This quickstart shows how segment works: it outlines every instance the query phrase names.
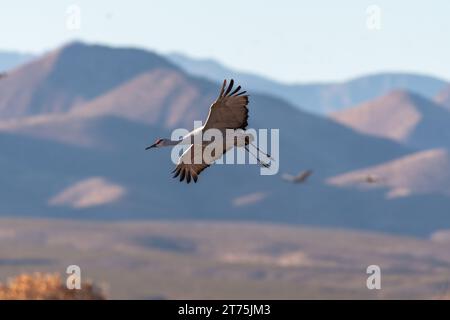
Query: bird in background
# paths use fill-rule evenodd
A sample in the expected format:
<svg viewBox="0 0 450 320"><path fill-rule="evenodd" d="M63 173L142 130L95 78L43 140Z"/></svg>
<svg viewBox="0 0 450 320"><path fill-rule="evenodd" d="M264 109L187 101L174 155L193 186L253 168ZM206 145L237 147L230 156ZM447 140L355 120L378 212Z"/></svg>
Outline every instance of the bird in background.
<svg viewBox="0 0 450 320"><path fill-rule="evenodd" d="M368 175L364 177L364 182L369 183L367 184L372 184L380 182L380 178L374 175L370 174L368 174Z"/></svg>
<svg viewBox="0 0 450 320"><path fill-rule="evenodd" d="M180 182L184 180L189 184L192 180L196 183L201 172L207 168L229 150L235 147L244 147L247 152L255 157L258 164L264 167L269 167L271 163L261 160L257 154L252 153L248 146L250 144L256 148L256 150L270 160L274 160L271 156L263 152L251 142L255 139L251 134L247 134L242 130L246 130L248 123L248 109L249 97L246 91L240 91L242 86L237 86L233 91L234 80L231 78L228 88L226 79L223 83L218 98L214 101L210 107L208 116L204 125L193 130L179 140L175 140L159 138L151 145L146 148L146 150L168 146L185 145L190 145L188 149L181 155L175 168L172 172L175 178L179 177ZM218 152L214 152L208 159L204 159L203 152L208 145L216 143L213 141L202 141L203 139L196 139L197 135L203 136L203 133L209 129L216 129L220 131L224 137L227 137L226 130L231 129L235 130L235 138L227 142L225 138L222 145L217 148ZM201 145L193 144L192 141L201 141ZM194 159L201 159L201 163L195 163Z"/></svg>
<svg viewBox="0 0 450 320"><path fill-rule="evenodd" d="M311 170L303 170L305 171L301 171L298 175L294 176L289 174L283 174L282 177L285 181L288 181L294 183L302 183L306 182L308 178L312 175L313 171Z"/></svg>

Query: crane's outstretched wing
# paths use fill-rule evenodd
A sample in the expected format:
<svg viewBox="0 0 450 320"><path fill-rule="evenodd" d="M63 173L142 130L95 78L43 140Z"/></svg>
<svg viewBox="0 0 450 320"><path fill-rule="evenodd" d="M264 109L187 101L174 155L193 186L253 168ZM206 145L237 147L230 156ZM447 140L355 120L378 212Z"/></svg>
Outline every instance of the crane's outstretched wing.
<svg viewBox="0 0 450 320"><path fill-rule="evenodd" d="M248 124L248 109L247 107L249 100L245 90L240 92L241 86L236 87L233 91L234 80L232 78L227 89L226 86L228 81L224 80L219 96L211 106L209 112L204 128L206 130L211 128L222 129L241 129L245 130Z"/></svg>
<svg viewBox="0 0 450 320"><path fill-rule="evenodd" d="M174 173L173 179L179 176L180 181L183 181L185 178L188 185L191 181L191 179L196 183L198 179L198 175L205 169L211 165L214 161L218 159L223 155L225 151L221 145L214 149L212 148L209 150L213 150L212 155L206 154L208 152L205 152L206 145L191 145L181 156L176 167L171 173Z"/></svg>
<svg viewBox="0 0 450 320"><path fill-rule="evenodd" d="M234 81L232 78L227 88L227 81L224 80L219 96L211 106L203 130L214 128L219 130L228 129L241 129L245 130L248 124L248 111L247 107L249 100L246 91L240 91L240 85L233 90ZM220 158L227 150L223 145L217 146L212 156L209 156L204 159L204 155L205 145L191 145L182 155L174 171L174 178L179 176L181 182L185 179L188 184L192 180L197 183L199 174L216 160ZM200 163L196 160L201 159Z"/></svg>

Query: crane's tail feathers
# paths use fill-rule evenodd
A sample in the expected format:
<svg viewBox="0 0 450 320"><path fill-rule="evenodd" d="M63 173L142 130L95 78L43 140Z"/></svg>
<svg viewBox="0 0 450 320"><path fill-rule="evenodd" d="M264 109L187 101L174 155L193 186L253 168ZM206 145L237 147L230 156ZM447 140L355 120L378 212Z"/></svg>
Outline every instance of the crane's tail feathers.
<svg viewBox="0 0 450 320"><path fill-rule="evenodd" d="M272 163L266 163L268 162L261 161L257 155L253 154L247 146L245 146L245 150L250 154L252 155L256 158L258 165L259 165L266 168L270 168L271 164Z"/></svg>
<svg viewBox="0 0 450 320"><path fill-rule="evenodd" d="M264 156L273 161L275 161L275 160L271 155L260 150L256 145L251 142L250 143L258 152L263 154Z"/></svg>

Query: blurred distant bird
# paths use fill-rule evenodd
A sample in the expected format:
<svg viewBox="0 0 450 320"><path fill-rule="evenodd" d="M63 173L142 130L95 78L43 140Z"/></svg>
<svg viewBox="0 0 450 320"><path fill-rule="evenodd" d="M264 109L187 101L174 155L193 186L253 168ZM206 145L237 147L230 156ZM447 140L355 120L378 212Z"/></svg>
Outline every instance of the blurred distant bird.
<svg viewBox="0 0 450 320"><path fill-rule="evenodd" d="M232 92L234 81L232 78L227 88L227 80L224 80L219 96L210 107L209 113L206 121L204 125L195 129L190 132L180 140L162 139L157 139L155 143L146 148L146 150L159 147L181 145L191 145L181 156L176 167L172 172L175 178L179 176L182 182L185 178L187 183L190 183L191 179L197 182L200 173L234 146L241 147L245 147L246 151L255 156L259 165L266 167L270 167L269 163L261 161L259 157L251 152L247 145L251 144L259 151L268 158L273 160L270 156L259 150L256 146L252 144L254 137L243 132L246 128L248 124L248 109L247 107L249 100L245 90L240 92L241 86L236 87ZM215 142L203 141L195 136L202 136L207 129L216 129L220 131L225 139L223 139L223 143L212 156L207 159L203 158L203 152L207 146ZM226 132L227 129L234 129L237 139L226 141L227 137ZM192 141L202 141L199 145L193 143ZM198 164L194 159L201 159ZM243 130L235 131L239 129Z"/></svg>
<svg viewBox="0 0 450 320"><path fill-rule="evenodd" d="M379 178L376 176L370 174L365 177L365 182L370 184L379 182Z"/></svg>
<svg viewBox="0 0 450 320"><path fill-rule="evenodd" d="M284 180L295 183L303 183L312 175L313 171L311 170L304 170L306 171L301 171L297 176L293 176L289 174L283 174L282 177Z"/></svg>

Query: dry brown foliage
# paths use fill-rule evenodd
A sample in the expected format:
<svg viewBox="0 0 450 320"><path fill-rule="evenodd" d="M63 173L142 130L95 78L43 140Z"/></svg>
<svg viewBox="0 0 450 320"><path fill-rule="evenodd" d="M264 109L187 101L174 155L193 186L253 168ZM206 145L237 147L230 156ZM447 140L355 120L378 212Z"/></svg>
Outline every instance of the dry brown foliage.
<svg viewBox="0 0 450 320"><path fill-rule="evenodd" d="M9 280L7 284L0 283L0 300L102 300L106 299L103 293L90 282L83 282L80 290L71 290L67 289L59 274L50 274L34 273L32 274L22 274Z"/></svg>

